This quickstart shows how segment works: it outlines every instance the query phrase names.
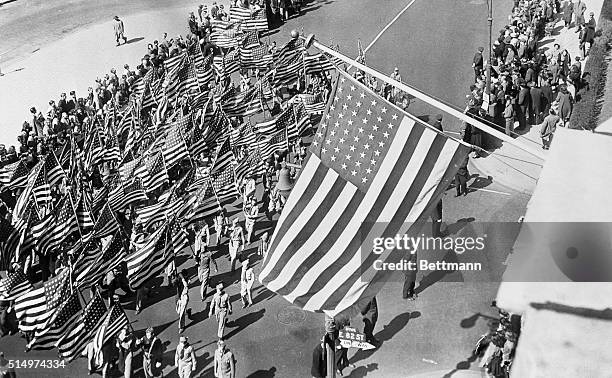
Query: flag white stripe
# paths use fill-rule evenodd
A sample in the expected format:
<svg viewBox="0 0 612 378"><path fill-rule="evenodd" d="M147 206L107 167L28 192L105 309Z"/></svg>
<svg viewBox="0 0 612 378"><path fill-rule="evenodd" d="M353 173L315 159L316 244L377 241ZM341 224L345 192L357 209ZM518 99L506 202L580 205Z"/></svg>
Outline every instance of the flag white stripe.
<svg viewBox="0 0 612 378"><path fill-rule="evenodd" d="M341 194L337 197L335 202L328 210L316 229L309 236L308 240L305 241L291 258L275 280L271 281L268 285L269 290L276 291L288 284L298 270L309 256L309 254L317 248L324 236L330 233L339 216L341 216L346 208L350 203L357 190L356 186L347 181ZM297 235L306 225L315 211L319 209L329 194L338 176L336 172L330 169L323 180L317 191L304 210L287 231L285 235ZM291 244L295 242L292 238L285 237L278 244L277 249L284 251Z"/></svg>
<svg viewBox="0 0 612 378"><path fill-rule="evenodd" d="M290 214L297 203L307 189L307 185L295 185L286 203L277 223L279 225L284 223L286 217ZM300 178L304 182L310 182L314 176L321 161L315 155L311 155L306 165L300 174ZM260 279L262 282L276 264L284 251L277 248L273 255L268 255L269 261L265 264L264 268L260 274ZM273 245L278 233L274 233L270 241L269 245Z"/></svg>
<svg viewBox="0 0 612 378"><path fill-rule="evenodd" d="M453 140L447 139L438 159L419 195L404 222L397 233L401 235L409 232L410 227L417 221L427 205L430 201L443 176L451 162L457 148L456 144ZM338 304L331 314L336 314L348 308L358 301L366 290L377 271L373 270L367 270L356 280L343 298ZM361 266L361 256L357 255L346 267L349 275ZM311 309L318 305L314 301L316 296L313 296L303 309ZM391 249L385 249L379 259L383 261L387 259L393 250ZM333 286L328 285L320 292L327 292L327 296L333 294ZM426 129L423 135L435 132ZM341 270L336 277L340 277L343 274ZM369 239L364 240L371 240L371 234Z"/></svg>
<svg viewBox="0 0 612 378"><path fill-rule="evenodd" d="M391 175L399 173L393 171L409 136L414 126L414 121L404 118L392 143L370 187L347 225L326 254L316 262L314 266L306 272L292 292L284 297L293 303L296 297L306 294L318 277L319 273L334 263L347 248L355 235L354 231L358 230L380 196L378 188L383 188ZM395 187L391 196L387 201L378 219L383 222L391 218L405 194L410 188L412 182L416 176L431 143L427 143L423 140L418 143L406 170L409 174L403 176ZM333 232L333 224L343 213L336 213L334 221L326 226L326 232L321 234L313 233L310 237L320 242L323 238ZM314 249L307 249L302 246L294 255L303 255L305 260ZM312 296L311 301L326 291L322 290ZM361 257L358 247L356 252L357 258ZM334 278L342 275L338 273ZM341 286L341 282L336 288Z"/></svg>

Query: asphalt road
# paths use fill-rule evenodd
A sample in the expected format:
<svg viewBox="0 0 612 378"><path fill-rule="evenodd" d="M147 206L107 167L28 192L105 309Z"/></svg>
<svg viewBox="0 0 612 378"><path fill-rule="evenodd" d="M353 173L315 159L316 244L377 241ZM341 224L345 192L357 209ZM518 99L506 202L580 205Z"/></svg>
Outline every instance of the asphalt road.
<svg viewBox="0 0 612 378"><path fill-rule="evenodd" d="M415 375L433 377L455 377L465 370L478 370L475 362L469 358L474 342L485 331L494 312L489 306L496 293L501 265L512 245L511 240L490 237L487 242L487 271L482 274L439 273L419 275L419 299L413 303L401 300L402 276L395 277L378 296L380 313L375 333L382 344L376 351L350 353L351 361L357 366L344 371L349 377L403 377ZM486 3L478 0L417 0L376 43L367 54L367 64L387 73L395 66L399 67L404 81L461 108L466 90L472 78L471 61L474 50L487 41ZM34 6L29 10L14 3L0 9L12 18L0 20L0 51L22 44L30 47L15 50L12 66L23 64L27 71L28 48L39 49L35 54L50 54L48 77L54 73L52 68L67 63L61 61L62 55L73 58L79 54L65 50L70 46L57 39L95 38L100 36L80 36L79 33L98 33L95 22L104 22L114 14L134 14L134 22L146 20L147 25L129 25L143 36L158 35L165 30L182 30L186 23L179 15L185 14L183 8L194 7L198 3L162 1L148 2L143 0L92 2L80 0L60 0L50 4L40 1L19 0L21 6L26 3ZM254 292L255 306L246 310L240 309L238 284L229 287L235 310L228 328L230 335L228 344L238 358L238 377L308 377L312 348L323 331L322 315L302 312L256 283ZM325 43L331 40L350 56L357 55L357 37L366 45L406 5L405 1L338 1L313 1L303 16L292 20L271 37L282 42L290 30L304 28L305 33L315 32L319 40ZM448 191L444 198L444 222L454 234L481 234L499 227L499 222L515 222L523 213L529 197L490 182L486 177L479 177L473 185L475 190L466 197L454 198L454 191ZM165 357L165 373L176 377L176 370L171 366L178 337L178 331L173 294L168 288L155 290L150 303L139 316L134 316L133 305L125 304L136 331L154 326L162 339L169 341ZM190 294L195 320L185 331L196 348L198 359L198 376L210 377L217 324L199 312L198 289L194 281ZM21 353L26 342L16 336L0 338L0 349L9 358L52 358L53 352ZM59 371L21 371L19 377L81 377L86 373L85 360L80 360ZM133 63L146 46L145 39L115 53ZM509 10L510 2L495 1L495 30L499 29ZM86 88L93 77L58 70L58 74ZM214 277L227 283L237 282L239 276L227 274L228 263L223 256L219 260L222 275ZM97 46L102 53L115 56L114 45L106 41ZM100 61L92 71L103 72L110 67L108 61ZM428 113L423 105L415 103L411 107L417 115ZM158 8L139 19L136 14L151 8ZM44 86L44 92L57 93L61 90ZM457 127L450 120L445 119L445 128ZM361 320L355 317L352 324L361 329ZM0 93L6 89L0 77ZM192 260L182 266L193 268ZM159 19L165 15L172 15L171 19ZM446 255L444 251L438 251L438 257ZM60 48L55 54L46 51Z"/></svg>

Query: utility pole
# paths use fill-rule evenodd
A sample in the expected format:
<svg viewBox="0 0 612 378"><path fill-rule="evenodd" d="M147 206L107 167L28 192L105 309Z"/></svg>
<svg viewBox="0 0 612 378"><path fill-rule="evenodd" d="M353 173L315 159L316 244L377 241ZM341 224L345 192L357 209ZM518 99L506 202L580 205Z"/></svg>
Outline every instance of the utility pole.
<svg viewBox="0 0 612 378"><path fill-rule="evenodd" d="M491 104L491 78L492 52L492 38L493 16L493 11L492 13L493 5L493 0L487 0L488 12L488 20L487 18L489 29L489 52L487 68L486 77L487 93L489 96L489 104Z"/></svg>

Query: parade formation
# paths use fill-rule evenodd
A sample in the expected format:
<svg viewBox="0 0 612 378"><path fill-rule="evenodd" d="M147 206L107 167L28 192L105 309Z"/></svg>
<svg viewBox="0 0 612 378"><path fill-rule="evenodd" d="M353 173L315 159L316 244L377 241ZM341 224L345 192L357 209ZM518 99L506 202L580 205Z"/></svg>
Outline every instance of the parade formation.
<svg viewBox="0 0 612 378"><path fill-rule="evenodd" d="M148 42L140 62L128 62L99 76L85 93L61 93L44 107L26 104L31 116L22 123L17 146L0 145L0 202L0 335L26 341L25 351L2 351L23 361L37 351L49 351L50 363L69 369L84 357L88 368L65 376L100 374L104 377L210 376L227 378L260 376L241 367L248 356L237 354L233 346L234 322L258 303L254 290L257 282L298 310L321 315L318 343L301 346L310 369L281 376L318 378L352 376L354 352L376 351L384 341L378 335L379 295L394 273L401 270L402 297L418 304L417 272L482 271L490 266L482 261L437 261L426 254L430 247L462 254L485 249L488 238L459 239L443 221L443 197L449 189L459 198L471 193L470 159L486 159L500 134L517 141L532 126L539 130L538 151L551 149L557 128L571 128L572 108L588 88L582 65L595 38L596 21L582 0L514 0L508 25L493 35L490 57L481 46L470 63L473 71L458 134L449 131L446 116L436 113L424 119L412 113L414 97L398 85L410 81L397 66L387 75L369 69L361 43L356 60L296 29L272 43L272 31L302 13L309 2L298 0L245 0L196 5L186 18L184 34L172 38L161 29L159 39ZM496 305L492 298L491 330L472 342L474 368L490 377L510 377L524 318ZM580 57L556 45L550 50L539 45L559 19L579 33ZM165 325L137 320L160 301L166 291L174 294L175 323ZM118 49L131 42L130 25L118 14L109 35ZM216 331L195 342L185 330L212 322ZM19 365L0 356L1 376L21 376ZM173 346L159 334L168 327L178 334ZM214 354L204 357L198 343L215 346ZM409 234L412 248L401 248ZM421 232L431 220L431 235Z"/></svg>

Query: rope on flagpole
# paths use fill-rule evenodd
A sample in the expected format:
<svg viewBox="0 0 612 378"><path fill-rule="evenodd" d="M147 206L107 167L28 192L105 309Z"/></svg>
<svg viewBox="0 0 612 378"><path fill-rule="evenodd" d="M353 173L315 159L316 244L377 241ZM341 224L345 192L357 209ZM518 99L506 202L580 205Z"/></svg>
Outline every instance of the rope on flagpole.
<svg viewBox="0 0 612 378"><path fill-rule="evenodd" d="M544 161L546 160L544 153L520 141L518 141L497 130L496 130L480 121L469 116L439 101L424 93L395 80L344 55L318 42L312 34L307 37L300 36L297 31L292 31L293 38L303 38L306 42L306 48L313 46L320 50L345 62L377 78L382 81L399 89L455 117L460 119L485 132L526 152Z"/></svg>

